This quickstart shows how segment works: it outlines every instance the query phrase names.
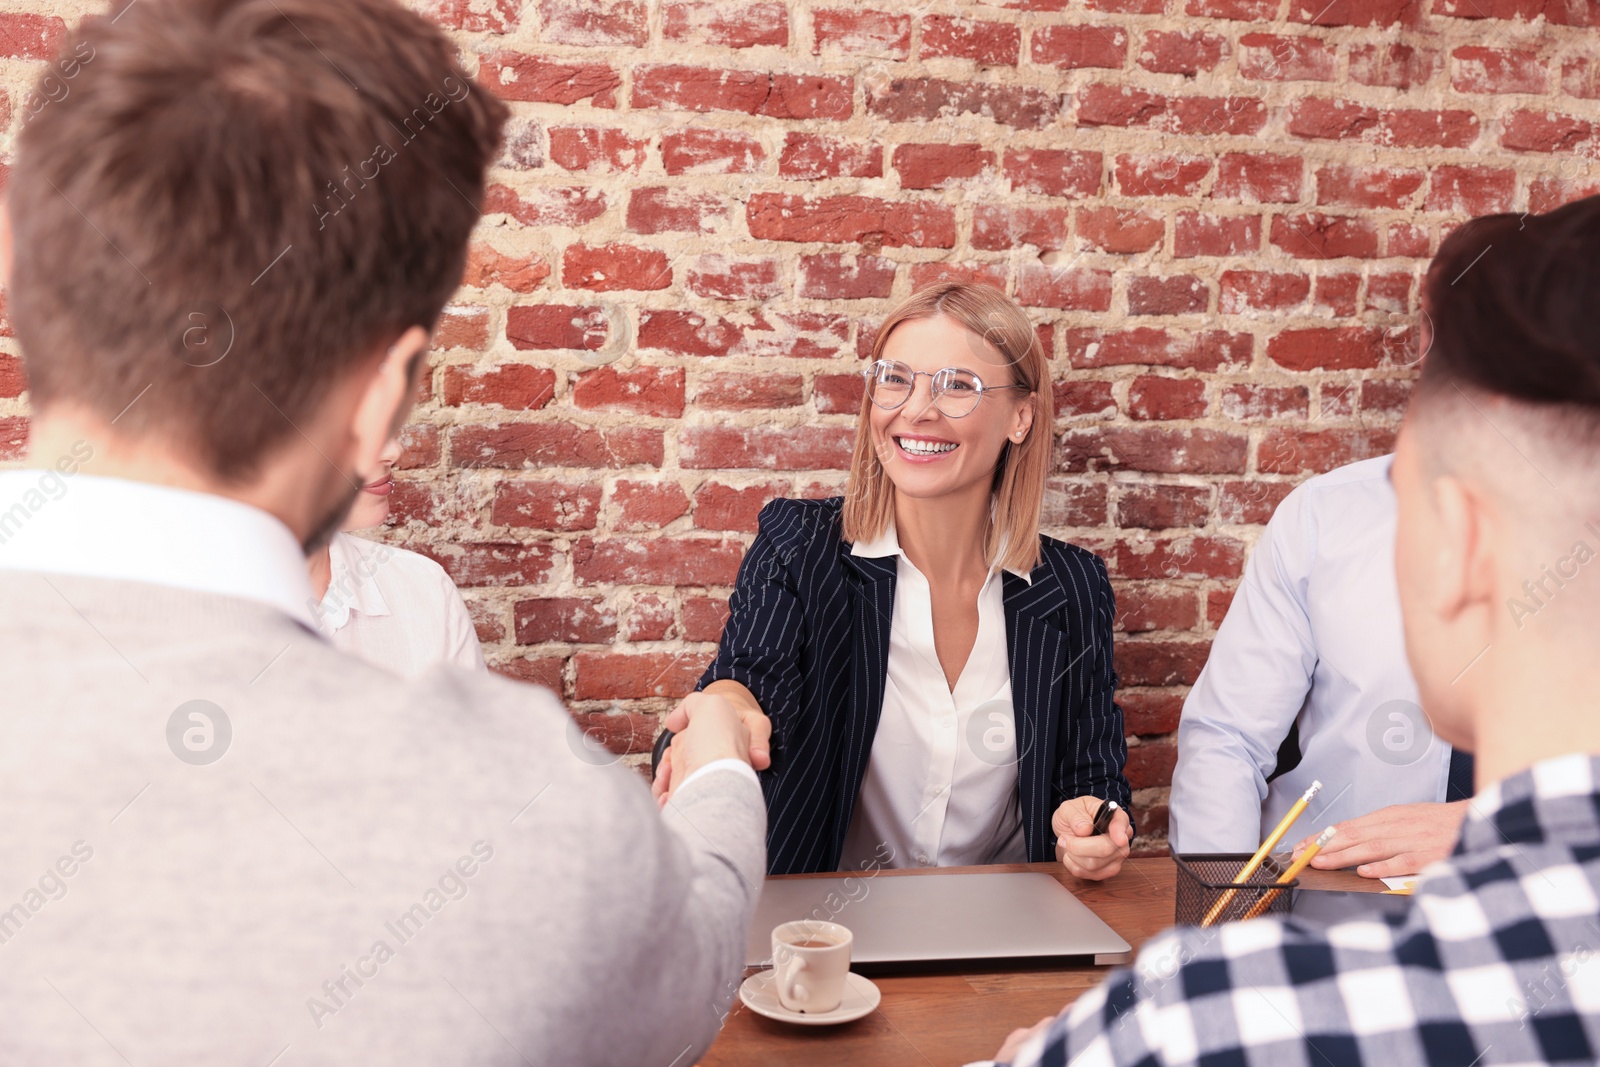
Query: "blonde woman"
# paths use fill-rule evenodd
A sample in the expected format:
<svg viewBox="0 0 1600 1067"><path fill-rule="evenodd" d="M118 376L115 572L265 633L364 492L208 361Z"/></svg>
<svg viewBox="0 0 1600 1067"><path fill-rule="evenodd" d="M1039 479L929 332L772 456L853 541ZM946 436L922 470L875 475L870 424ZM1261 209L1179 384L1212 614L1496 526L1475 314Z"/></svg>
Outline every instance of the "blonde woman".
<svg viewBox="0 0 1600 1067"><path fill-rule="evenodd" d="M766 507L740 571L718 653L697 688L667 719L673 731L714 701L733 704L747 724L768 807L768 861L770 874L856 869L875 861L896 867L1058 861L1079 878L1107 878L1119 870L1132 838L1122 714L1113 699L1112 628L1114 601L1103 561L1085 550L1039 534L1041 504L1051 460L1052 395L1045 355L1022 308L993 288L953 284L920 290L890 313L875 339L846 497L827 500L775 500ZM1103 799L1122 806L1104 834L1091 829ZM655 791L663 798L673 785L673 760L660 758Z"/></svg>

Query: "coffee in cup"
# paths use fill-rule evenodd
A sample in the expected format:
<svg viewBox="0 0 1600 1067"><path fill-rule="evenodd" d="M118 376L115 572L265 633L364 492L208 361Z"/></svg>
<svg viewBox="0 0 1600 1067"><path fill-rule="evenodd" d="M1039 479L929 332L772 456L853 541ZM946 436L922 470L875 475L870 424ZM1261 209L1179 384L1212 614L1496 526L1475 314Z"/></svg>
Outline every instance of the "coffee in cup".
<svg viewBox="0 0 1600 1067"><path fill-rule="evenodd" d="M842 1000L849 971L852 937L850 929L836 923L813 920L799 920L778 925L771 933L775 984L779 1002L788 1010L812 1014L824 1013L836 1009Z"/></svg>

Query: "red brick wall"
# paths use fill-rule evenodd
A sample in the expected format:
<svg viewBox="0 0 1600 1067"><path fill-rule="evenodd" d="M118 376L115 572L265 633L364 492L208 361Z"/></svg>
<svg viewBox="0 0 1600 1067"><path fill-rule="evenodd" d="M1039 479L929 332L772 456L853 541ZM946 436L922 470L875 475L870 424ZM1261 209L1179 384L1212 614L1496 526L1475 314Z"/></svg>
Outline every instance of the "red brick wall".
<svg viewBox="0 0 1600 1067"><path fill-rule="evenodd" d="M1162 834L1177 715L1261 524L1288 489L1311 473L1388 450L1408 390L1418 276L1443 234L1472 213L1541 210L1600 189L1593 153L1600 117L1595 0L1030 0L875 5L809 0L694 2L627 0L423 0L516 115L462 290L440 331L430 394L410 426L394 539L440 558L464 590L495 668L554 687L617 748L646 752L658 714L689 687L713 651L728 590L760 505L777 494L827 495L841 486L859 394L858 361L879 316L916 287L949 275L994 281L1030 308L1054 357L1060 463L1047 504L1047 529L1105 556L1120 600L1117 660L1130 738L1129 772L1146 829ZM4 85L18 113L47 42L82 5L22 0L0 19ZM0 447L17 456L27 409L13 341L0 356Z"/></svg>

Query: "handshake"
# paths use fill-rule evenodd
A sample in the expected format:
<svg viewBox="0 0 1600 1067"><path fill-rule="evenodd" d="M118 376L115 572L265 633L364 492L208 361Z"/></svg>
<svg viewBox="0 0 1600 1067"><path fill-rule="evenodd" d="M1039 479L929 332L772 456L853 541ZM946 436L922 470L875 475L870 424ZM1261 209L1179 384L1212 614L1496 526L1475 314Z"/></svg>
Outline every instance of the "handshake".
<svg viewBox="0 0 1600 1067"><path fill-rule="evenodd" d="M701 691L688 694L666 717L663 728L674 735L661 759L651 788L659 806L665 807L673 793L698 770L721 759L737 759L760 771L770 766L771 722L748 689L738 682L720 679Z"/></svg>

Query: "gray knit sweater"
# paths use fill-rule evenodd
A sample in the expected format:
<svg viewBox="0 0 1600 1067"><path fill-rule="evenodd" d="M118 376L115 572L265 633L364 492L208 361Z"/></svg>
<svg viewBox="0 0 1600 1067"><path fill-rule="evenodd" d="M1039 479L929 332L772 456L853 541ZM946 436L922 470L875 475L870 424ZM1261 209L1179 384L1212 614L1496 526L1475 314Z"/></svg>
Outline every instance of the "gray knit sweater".
<svg viewBox="0 0 1600 1067"><path fill-rule="evenodd" d="M702 776L661 816L639 776L584 743L548 691L442 667L409 684L339 653L281 613L251 601L126 582L0 571L0 1065L287 1067L310 1064L615 1064L688 1067L711 1042L737 986L751 913L764 868L764 804L755 781L730 771Z"/></svg>

